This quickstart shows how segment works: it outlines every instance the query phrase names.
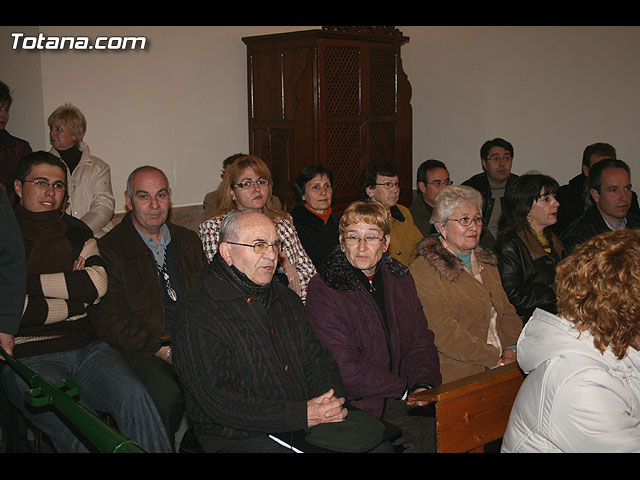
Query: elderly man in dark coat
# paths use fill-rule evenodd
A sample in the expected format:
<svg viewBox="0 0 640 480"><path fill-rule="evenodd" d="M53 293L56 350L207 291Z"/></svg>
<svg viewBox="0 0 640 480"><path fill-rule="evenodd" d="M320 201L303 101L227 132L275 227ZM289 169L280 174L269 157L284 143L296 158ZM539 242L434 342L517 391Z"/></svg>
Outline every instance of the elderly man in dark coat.
<svg viewBox="0 0 640 480"><path fill-rule="evenodd" d="M306 318L303 303L294 292L273 278L281 244L272 221L262 213L238 210L229 214L221 224L219 248L210 264L204 283L183 297L174 329L173 349L174 363L185 389L187 411L194 423L194 433L205 452L264 452L279 451L282 447L273 440L274 436L313 428L325 424L341 424L348 417L343 398L344 390L337 366L315 336Z"/></svg>

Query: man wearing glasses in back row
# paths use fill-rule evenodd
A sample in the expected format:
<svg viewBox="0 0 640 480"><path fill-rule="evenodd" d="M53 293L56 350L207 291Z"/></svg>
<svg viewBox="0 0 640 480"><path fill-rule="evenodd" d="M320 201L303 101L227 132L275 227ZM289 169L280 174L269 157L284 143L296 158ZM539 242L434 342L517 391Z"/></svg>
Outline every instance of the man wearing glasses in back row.
<svg viewBox="0 0 640 480"><path fill-rule="evenodd" d="M431 215L435 204L435 199L442 189L444 187L452 184L449 173L444 163L438 160L432 159L422 162L417 171L417 185L419 192L412 204L410 210L415 224L425 237L435 232L435 227L430 222Z"/></svg>
<svg viewBox="0 0 640 480"><path fill-rule="evenodd" d="M384 206L388 214L390 225L390 242L388 250L389 254L406 266L410 265L417 256L416 245L422 240L423 235L414 222L413 216L409 208L399 204L400 192L400 184L398 170L395 164L383 162L384 163L370 163L365 166L359 180L361 200L378 202Z"/></svg>

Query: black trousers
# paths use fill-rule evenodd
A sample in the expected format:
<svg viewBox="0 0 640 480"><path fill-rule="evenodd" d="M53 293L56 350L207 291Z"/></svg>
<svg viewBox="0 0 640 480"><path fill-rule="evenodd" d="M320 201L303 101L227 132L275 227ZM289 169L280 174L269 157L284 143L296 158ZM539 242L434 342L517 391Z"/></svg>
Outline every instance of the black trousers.
<svg viewBox="0 0 640 480"><path fill-rule="evenodd" d="M399 400L388 400L386 410L385 420L390 423L394 424L402 430L402 437L395 441L393 445L403 449L403 453L436 453L436 441L435 418L433 411L429 407L412 406L408 406L405 401Z"/></svg>

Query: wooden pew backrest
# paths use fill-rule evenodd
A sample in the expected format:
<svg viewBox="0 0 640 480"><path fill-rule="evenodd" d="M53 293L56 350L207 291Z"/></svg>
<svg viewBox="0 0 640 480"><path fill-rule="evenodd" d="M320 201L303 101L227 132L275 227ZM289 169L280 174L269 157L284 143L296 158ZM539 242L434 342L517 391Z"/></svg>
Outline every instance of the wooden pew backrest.
<svg viewBox="0 0 640 480"><path fill-rule="evenodd" d="M445 384L430 390L411 395L410 400L428 401L435 404L437 447L438 452L445 453L484 452L484 445L500 438L504 435L512 406L524 377L516 363L507 365Z"/></svg>

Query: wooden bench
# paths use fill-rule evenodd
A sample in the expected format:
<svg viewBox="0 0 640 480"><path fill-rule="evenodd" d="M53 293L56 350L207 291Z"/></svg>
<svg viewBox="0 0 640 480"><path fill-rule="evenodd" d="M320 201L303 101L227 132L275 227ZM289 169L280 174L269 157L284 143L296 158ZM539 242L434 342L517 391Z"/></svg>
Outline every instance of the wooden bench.
<svg viewBox="0 0 640 480"><path fill-rule="evenodd" d="M430 401L435 406L437 446L437 453L484 452L484 445L499 439L504 435L512 406L524 376L515 362L498 368L441 385L430 390L411 395L409 400Z"/></svg>

